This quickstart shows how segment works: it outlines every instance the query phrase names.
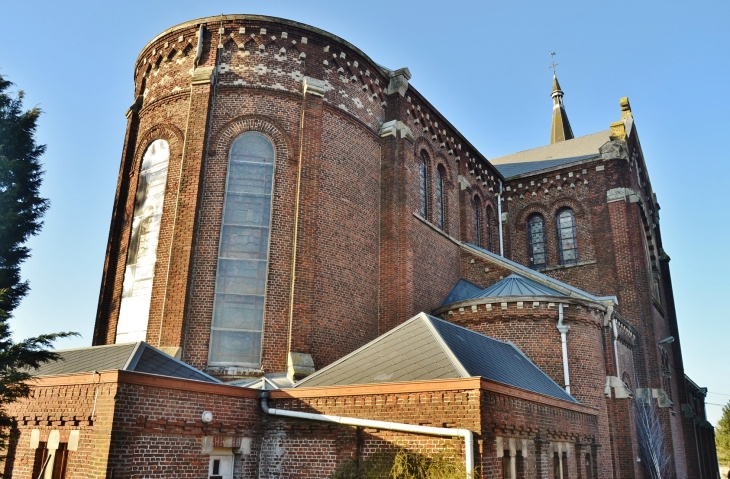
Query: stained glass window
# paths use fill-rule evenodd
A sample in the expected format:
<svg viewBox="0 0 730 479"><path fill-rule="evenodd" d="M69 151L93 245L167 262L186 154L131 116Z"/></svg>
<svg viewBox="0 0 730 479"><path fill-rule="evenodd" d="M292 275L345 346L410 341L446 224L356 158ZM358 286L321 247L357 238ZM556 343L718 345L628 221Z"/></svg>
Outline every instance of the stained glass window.
<svg viewBox="0 0 730 479"><path fill-rule="evenodd" d="M528 227L529 252L530 256L530 268L541 268L547 266L547 249L545 239L545 227L544 218L539 214L533 214L528 219L527 225Z"/></svg>
<svg viewBox="0 0 730 479"><path fill-rule="evenodd" d="M246 132L235 139L231 147L228 165L228 174L220 240L209 356L210 365L256 367L260 366L264 310L268 265L268 256L271 220L271 203L274 167L274 149L272 144L263 134L256 132Z"/></svg>
<svg viewBox="0 0 730 479"><path fill-rule="evenodd" d="M428 214L427 195L428 190L427 187L427 170L425 154L422 154L419 165L419 174L420 196L420 213L423 218L426 219Z"/></svg>
<svg viewBox="0 0 730 479"><path fill-rule="evenodd" d="M123 282L122 296L116 334L116 343L141 341L146 339L153 280L168 168L169 156L169 144L161 139L151 143L144 154L138 180L132 223L132 227Z"/></svg>
<svg viewBox="0 0 730 479"><path fill-rule="evenodd" d="M479 197L474 197L474 238L476 246L482 246L481 241L481 223L480 225L481 202Z"/></svg>
<svg viewBox="0 0 730 479"><path fill-rule="evenodd" d="M437 223L439 229L444 230L444 209L443 186L443 181L444 175L441 166L437 170Z"/></svg>
<svg viewBox="0 0 730 479"><path fill-rule="evenodd" d="M493 233L492 232L492 208L488 206L486 212L486 225L487 239L487 243L486 247L489 252L494 252L493 248L492 237Z"/></svg>
<svg viewBox="0 0 730 479"><path fill-rule="evenodd" d="M558 246L560 257L560 264L565 265L574 264L578 262L578 258L577 237L573 210L567 208L560 211L556 217L558 240Z"/></svg>

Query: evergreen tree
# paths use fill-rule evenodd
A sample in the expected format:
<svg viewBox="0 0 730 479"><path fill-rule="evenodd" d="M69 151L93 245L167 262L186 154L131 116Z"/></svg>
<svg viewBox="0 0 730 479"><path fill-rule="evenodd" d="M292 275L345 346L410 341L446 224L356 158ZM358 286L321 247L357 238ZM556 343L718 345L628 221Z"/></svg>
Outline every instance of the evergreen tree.
<svg viewBox="0 0 730 479"><path fill-rule="evenodd" d="M716 447L719 462L721 466L730 467L730 401L722 408L722 416L718 424L715 437Z"/></svg>
<svg viewBox="0 0 730 479"><path fill-rule="evenodd" d="M25 244L29 237L38 233L42 225L41 219L49 206L48 200L40 197L39 192L43 173L39 157L45 152L45 145L37 145L34 136L40 111L37 107L27 111L22 110L23 91L19 92L15 98L6 92L12 83L0 75L0 290L5 290L4 296L0 300L0 309L7 317L18 305L23 296L28 293L28 283L20 280L20 266L30 255L30 250Z"/></svg>
<svg viewBox="0 0 730 479"><path fill-rule="evenodd" d="M50 350L54 340L77 334L73 333L60 333L43 335L16 343L12 339L8 322L12 312L28 290L28 283L20 280L20 264L30 256L30 250L25 244L29 237L38 233L42 225L42 217L49 206L48 200L40 197L39 192L43 173L39 157L45 152L45 145L37 145L34 136L40 111L37 107L27 111L22 110L22 91L13 97L7 91L12 84L0 74L0 450L5 449L6 442L15 425L14 419L8 415L5 406L12 401L29 396L29 387L27 382L31 377L31 372L44 363L58 359L58 355Z"/></svg>

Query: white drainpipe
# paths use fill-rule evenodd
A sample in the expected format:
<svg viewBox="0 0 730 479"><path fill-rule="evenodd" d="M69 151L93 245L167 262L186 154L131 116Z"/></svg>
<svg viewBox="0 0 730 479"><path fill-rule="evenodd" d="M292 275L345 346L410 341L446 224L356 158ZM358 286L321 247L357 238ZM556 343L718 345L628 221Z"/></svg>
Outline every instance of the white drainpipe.
<svg viewBox="0 0 730 479"><path fill-rule="evenodd" d="M617 347L618 333L617 320L614 318L612 318L613 330L614 336L613 340L614 352L616 372L616 377L620 379L622 377L620 376L619 361Z"/></svg>
<svg viewBox="0 0 730 479"><path fill-rule="evenodd" d="M563 323L564 316L563 311L563 305L561 302L559 305L559 319L557 327L561 335L562 351L564 375L565 387L566 392L570 395L570 387L569 372L567 348L567 333L571 327Z"/></svg>
<svg viewBox="0 0 730 479"><path fill-rule="evenodd" d="M300 412L278 409L268 407L267 391L260 394L262 408L265 413L270 415L288 417L356 426L435 436L450 437L463 437L465 448L465 462L467 479L473 478L474 467L473 436L472 432L467 429L441 428L365 419Z"/></svg>
<svg viewBox="0 0 730 479"><path fill-rule="evenodd" d="M504 257L503 244L503 237L502 214L502 184L500 179L499 182L498 205L498 214L499 234L500 256Z"/></svg>

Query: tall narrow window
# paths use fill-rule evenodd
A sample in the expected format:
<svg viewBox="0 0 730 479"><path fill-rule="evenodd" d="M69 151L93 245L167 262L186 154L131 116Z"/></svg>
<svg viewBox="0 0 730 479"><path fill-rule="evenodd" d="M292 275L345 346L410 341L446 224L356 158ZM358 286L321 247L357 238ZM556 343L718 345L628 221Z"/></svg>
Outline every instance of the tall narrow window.
<svg viewBox="0 0 730 479"><path fill-rule="evenodd" d="M165 190L169 158L169 144L164 140L156 140L149 145L143 157L136 191L131 234L128 250L122 290L122 296L116 334L116 343L140 341L145 340L148 322L156 257Z"/></svg>
<svg viewBox="0 0 730 479"><path fill-rule="evenodd" d="M486 223L487 243L486 247L489 252L494 252L493 247L492 219L492 208L489 206L487 206L486 215Z"/></svg>
<svg viewBox="0 0 730 479"><path fill-rule="evenodd" d="M427 220L428 210L428 203L427 198L428 194L427 183L427 169L425 153L420 157L419 170L419 176L420 198L420 213L423 218Z"/></svg>
<svg viewBox="0 0 730 479"><path fill-rule="evenodd" d="M444 205L443 190L444 176L443 167L439 166L437 170L437 185L436 183L437 191L437 225L439 229L444 230Z"/></svg>
<svg viewBox="0 0 730 479"><path fill-rule="evenodd" d="M274 168L274 146L265 136L257 132L246 132L235 139L230 150L224 208L221 230L209 353L209 364L224 366L249 366L256 367L260 366L264 308L268 267L268 255L271 219L271 202Z"/></svg>
<svg viewBox="0 0 730 479"><path fill-rule="evenodd" d="M547 266L547 249L545 239L545 229L544 218L539 214L534 214L529 217L527 222L529 247L530 263L530 268L541 268Z"/></svg>
<svg viewBox="0 0 730 479"><path fill-rule="evenodd" d="M560 258L560 264L565 265L570 265L578 262L578 258L577 237L575 223L574 213L572 209L567 208L560 211L556 217L558 240L558 246Z"/></svg>
<svg viewBox="0 0 730 479"><path fill-rule="evenodd" d="M481 201L479 197L475 195L474 202L474 240L476 245L480 247L482 246L481 239L481 224L480 218L481 214Z"/></svg>

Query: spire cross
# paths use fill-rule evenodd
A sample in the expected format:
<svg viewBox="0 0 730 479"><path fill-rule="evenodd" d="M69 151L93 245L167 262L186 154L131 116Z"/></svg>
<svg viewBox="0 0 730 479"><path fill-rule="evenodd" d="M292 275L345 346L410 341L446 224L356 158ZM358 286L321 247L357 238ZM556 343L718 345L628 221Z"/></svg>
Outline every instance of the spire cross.
<svg viewBox="0 0 730 479"><path fill-rule="evenodd" d="M558 64L554 62L554 57L556 54L555 52L551 51L549 53L551 56L551 66L550 64L549 68L553 69L553 72L555 76L555 67L559 65Z"/></svg>

